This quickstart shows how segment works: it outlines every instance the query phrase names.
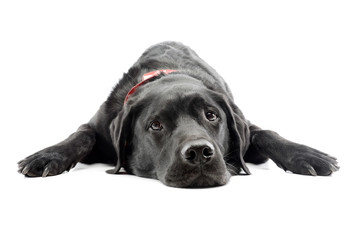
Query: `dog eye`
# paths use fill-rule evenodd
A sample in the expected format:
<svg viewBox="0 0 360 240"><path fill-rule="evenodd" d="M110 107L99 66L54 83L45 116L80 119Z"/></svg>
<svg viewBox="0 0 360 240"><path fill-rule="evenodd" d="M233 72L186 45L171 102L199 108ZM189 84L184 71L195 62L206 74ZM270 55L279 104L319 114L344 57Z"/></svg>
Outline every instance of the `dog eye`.
<svg viewBox="0 0 360 240"><path fill-rule="evenodd" d="M163 127L162 126L160 122L158 121L153 121L150 126L151 129L155 131L159 131L162 130Z"/></svg>
<svg viewBox="0 0 360 240"><path fill-rule="evenodd" d="M218 116L212 111L208 111L208 113L207 111L205 115L206 117L209 121L214 121L218 119Z"/></svg>

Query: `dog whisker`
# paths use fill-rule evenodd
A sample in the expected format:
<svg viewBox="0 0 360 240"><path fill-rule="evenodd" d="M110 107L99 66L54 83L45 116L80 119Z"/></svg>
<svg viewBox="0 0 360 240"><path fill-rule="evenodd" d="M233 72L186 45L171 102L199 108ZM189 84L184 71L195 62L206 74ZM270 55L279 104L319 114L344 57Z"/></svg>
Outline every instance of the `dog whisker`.
<svg viewBox="0 0 360 240"><path fill-rule="evenodd" d="M231 164L227 162L225 162L228 170L229 171L231 175L237 175L238 173L238 171L236 167Z"/></svg>

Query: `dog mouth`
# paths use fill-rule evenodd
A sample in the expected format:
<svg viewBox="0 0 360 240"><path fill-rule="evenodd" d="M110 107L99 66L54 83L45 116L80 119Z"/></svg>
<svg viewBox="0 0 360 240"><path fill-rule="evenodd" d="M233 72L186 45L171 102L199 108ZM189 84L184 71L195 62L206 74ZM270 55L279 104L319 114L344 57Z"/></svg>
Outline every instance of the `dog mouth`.
<svg viewBox="0 0 360 240"><path fill-rule="evenodd" d="M184 188L207 188L221 186L227 184L231 176L231 175L227 170L223 172L209 172L205 171L199 167L198 169L184 169L172 172L166 175L165 179L162 182L166 185L171 187Z"/></svg>
<svg viewBox="0 0 360 240"><path fill-rule="evenodd" d="M222 176L218 178L212 178L207 176L201 175L200 175L187 186L185 187L188 188L206 188L222 186L226 184L229 180L230 177Z"/></svg>

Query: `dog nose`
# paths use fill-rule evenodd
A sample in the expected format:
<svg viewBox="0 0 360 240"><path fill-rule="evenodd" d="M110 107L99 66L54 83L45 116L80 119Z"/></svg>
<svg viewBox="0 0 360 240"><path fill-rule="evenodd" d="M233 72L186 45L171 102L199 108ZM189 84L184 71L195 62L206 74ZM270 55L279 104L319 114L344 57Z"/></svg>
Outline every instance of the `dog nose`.
<svg viewBox="0 0 360 240"><path fill-rule="evenodd" d="M197 141L192 141L187 143L182 149L181 153L182 153L184 159L188 162L192 164L204 164L208 162L213 158L214 154L214 149L213 145L209 142L205 140L195 140Z"/></svg>

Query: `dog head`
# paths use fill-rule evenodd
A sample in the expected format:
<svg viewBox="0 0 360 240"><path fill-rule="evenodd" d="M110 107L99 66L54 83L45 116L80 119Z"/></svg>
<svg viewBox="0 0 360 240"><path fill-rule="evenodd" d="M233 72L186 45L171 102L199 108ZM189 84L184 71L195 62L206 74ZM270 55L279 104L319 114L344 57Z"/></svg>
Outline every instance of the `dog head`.
<svg viewBox="0 0 360 240"><path fill-rule="evenodd" d="M176 187L206 187L223 185L227 183L231 175L239 174L243 170L246 174L250 174L243 160L243 154L249 143L249 129L240 111L226 94L222 94L204 85L202 81L186 76L181 76L176 74L163 77L156 81L148 83L135 92L126 103L121 111L111 124L110 129L112 140L118 156L117 166L110 172L117 173L122 166L129 172L138 176L158 179L166 185Z"/></svg>

